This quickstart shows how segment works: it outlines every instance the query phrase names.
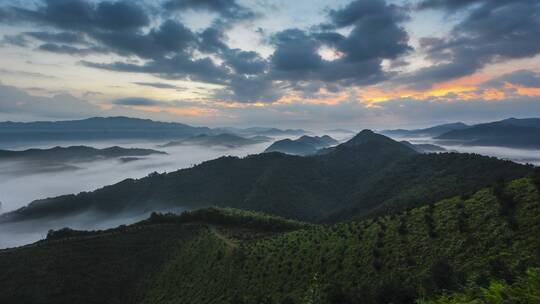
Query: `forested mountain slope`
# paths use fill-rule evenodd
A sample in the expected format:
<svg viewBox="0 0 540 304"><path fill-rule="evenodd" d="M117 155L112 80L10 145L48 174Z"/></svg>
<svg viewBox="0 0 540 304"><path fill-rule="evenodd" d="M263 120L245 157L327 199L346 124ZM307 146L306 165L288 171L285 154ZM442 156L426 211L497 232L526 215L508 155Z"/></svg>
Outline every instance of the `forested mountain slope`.
<svg viewBox="0 0 540 304"><path fill-rule="evenodd" d="M0 251L0 268L5 270L0 274L0 302L7 303L53 303L232 303L333 303L412 303L421 299L443 300L442 293L466 291L475 286L487 288L494 279L519 289L526 271L540 265L540 198L537 185L530 179L518 179L508 184L500 183L472 194L451 198L396 214L332 225L308 225L273 217L229 209L210 209L187 213L181 216L155 215L148 220L134 225L98 233L51 233L50 240L14 250ZM534 289L522 294L524 300L533 295Z"/></svg>
<svg viewBox="0 0 540 304"><path fill-rule="evenodd" d="M265 212L291 218L309 221L341 220L365 215L382 208L399 210L418 201L434 201L453 195L475 191L502 178L509 180L524 176L531 172L531 167L478 155L450 153L422 155L405 145L384 136L365 130L349 141L324 151L319 155L307 157L292 156L279 153L265 153L244 158L224 157L203 163L194 167L165 174L154 174L138 180L131 179L94 191L36 201L26 207L0 217L0 223L71 216L87 212L112 216L125 212L152 211L173 207L199 208L209 206L231 207Z"/></svg>

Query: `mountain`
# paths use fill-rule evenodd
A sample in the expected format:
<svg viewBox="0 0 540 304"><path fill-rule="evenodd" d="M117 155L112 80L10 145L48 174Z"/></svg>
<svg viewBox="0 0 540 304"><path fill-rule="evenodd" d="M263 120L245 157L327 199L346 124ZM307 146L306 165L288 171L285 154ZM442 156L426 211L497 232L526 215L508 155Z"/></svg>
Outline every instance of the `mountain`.
<svg viewBox="0 0 540 304"><path fill-rule="evenodd" d="M294 155L311 155L317 153L318 149L326 148L333 145L338 144L338 141L327 135L321 136L309 136L305 135L295 140L288 139L280 140L275 142L267 148L264 152L279 152Z"/></svg>
<svg viewBox="0 0 540 304"><path fill-rule="evenodd" d="M458 123L453 123L445 124L423 129L405 130L406 129L384 130L380 133L390 136L401 137L435 137L454 130L460 130L467 129L469 126L461 122L456 122Z"/></svg>
<svg viewBox="0 0 540 304"><path fill-rule="evenodd" d="M257 136L249 138L240 137L236 135L223 133L224 134L213 135L209 135L203 134L191 137L177 141L173 141L161 146L166 147L186 145L194 145L210 147L223 147L234 148L266 142L272 139L267 137L261 136Z"/></svg>
<svg viewBox="0 0 540 304"><path fill-rule="evenodd" d="M436 139L446 144L456 144L472 146L497 146L515 148L519 148L540 149L540 118L520 119L511 118L505 120L494 122L475 125L469 128L461 130L455 130L447 132L436 137Z"/></svg>
<svg viewBox="0 0 540 304"><path fill-rule="evenodd" d="M436 153L445 152L448 150L440 146L431 144L412 144L411 142L407 141L399 141L402 143L412 148L418 152L421 153Z"/></svg>
<svg viewBox="0 0 540 304"><path fill-rule="evenodd" d="M83 140L133 139L149 139L153 140L162 139L173 139L187 137L202 134L209 134L213 132L211 129L204 127L194 127L178 123L171 123L154 121L146 119L142 119L123 117L95 117L81 120L30 122L26 123L18 122L0 122L0 142L6 142L13 143L17 142L34 141Z"/></svg>
<svg viewBox="0 0 540 304"><path fill-rule="evenodd" d="M317 149L325 148L338 144L339 142L331 137L327 135L319 136L309 136L305 135L295 140L298 142L305 143L311 145Z"/></svg>
<svg viewBox="0 0 540 304"><path fill-rule="evenodd" d="M124 213L140 213L177 207L192 209L210 206L230 207L257 211L307 221L339 221L381 212L397 211L414 206L420 202L432 202L453 195L475 191L500 179L508 180L524 176L531 172L531 167L479 155L451 153L421 154L403 144L365 129L349 141L329 149L325 153L307 157L294 156L278 153L266 153L239 158L235 157L223 157L189 168L162 174L155 173L139 180L127 179L114 185L104 187L95 191L38 200L21 209L0 216L0 224L32 221L34 229L43 229L45 220L58 220L89 213L108 218L120 216Z"/></svg>
<svg viewBox="0 0 540 304"><path fill-rule="evenodd" d="M0 161L42 161L67 163L74 162L86 162L104 159L126 157L145 156L159 154L167 154L167 153L150 149L128 148L122 148L117 146L101 149L85 146L76 146L62 147L58 146L50 149L31 149L20 151L4 150L0 150Z"/></svg>
<svg viewBox="0 0 540 304"><path fill-rule="evenodd" d="M229 127L223 127L221 128L212 129L218 133L225 133L234 134L246 137L259 135L260 136L298 136L310 133L306 130L300 129L283 129L263 127L251 127L247 128Z"/></svg>
<svg viewBox="0 0 540 304"><path fill-rule="evenodd" d="M88 232L65 229L50 232L47 239L28 246L0 251L0 303L170 303L249 304L272 303L370 304L389 303L466 303L456 297L456 302L444 301L450 293L457 293L465 286L469 291L467 297L486 296L489 300L484 303L500 303L492 300L501 297L515 300L508 303L535 303L540 289L540 272L534 268L540 266L540 199L537 182L524 177L508 183L497 183L474 193L449 198L402 212L331 225L310 225L253 212L213 208L176 215L170 214L154 214L147 220L136 224L103 231ZM501 295L502 291L510 290L509 286L517 291Z"/></svg>
<svg viewBox="0 0 540 304"><path fill-rule="evenodd" d="M274 152L278 152L293 155L311 155L317 153L317 148L307 143L301 142L294 140L288 139L284 139L275 142L263 151L266 153Z"/></svg>

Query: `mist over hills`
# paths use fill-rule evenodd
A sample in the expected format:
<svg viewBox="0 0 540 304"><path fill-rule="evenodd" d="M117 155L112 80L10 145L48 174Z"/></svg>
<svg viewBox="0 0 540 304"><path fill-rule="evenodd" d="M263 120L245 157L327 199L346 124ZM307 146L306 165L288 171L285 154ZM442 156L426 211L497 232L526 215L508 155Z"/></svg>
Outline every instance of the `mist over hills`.
<svg viewBox="0 0 540 304"><path fill-rule="evenodd" d="M85 162L113 158L142 156L155 155L162 155L167 153L160 151L150 149L124 148L116 146L102 149L98 149L86 146L76 146L62 147L58 146L50 149L29 149L20 151L8 150L0 150L0 162L5 161L37 161L60 162Z"/></svg>
<svg viewBox="0 0 540 304"><path fill-rule="evenodd" d="M495 146L536 149L540 149L540 119L535 118L531 119L519 119L511 118L501 121L475 125L465 129L449 131L436 137L436 139L445 142L456 142L460 144L474 146Z"/></svg>
<svg viewBox="0 0 540 304"><path fill-rule="evenodd" d="M479 155L451 153L435 154L420 154L410 147L384 136L365 130L350 140L318 155L305 157L287 155L279 153L267 153L249 156L245 158L223 157L189 168L162 174L155 173L138 180L128 179L114 185L104 187L95 191L35 201L28 206L1 216L0 223L13 223L31 220L59 219L89 212L107 217L120 215L124 212L145 212L173 207L194 208L213 206L232 207L260 211L296 219L314 221L333 221L362 216L382 210L400 210L420 200L433 201L452 195L474 191L488 185L501 178L508 180L526 175L531 171L530 167Z"/></svg>
<svg viewBox="0 0 540 304"><path fill-rule="evenodd" d="M381 131L381 133L389 136L410 137L435 137L454 130L460 130L465 129L469 127L468 125L461 122L452 123L434 126L429 128L409 130L402 129L386 130Z"/></svg>
<svg viewBox="0 0 540 304"><path fill-rule="evenodd" d="M162 145L162 147L168 147L186 145L195 145L207 147L221 147L232 148L257 144L273 140L269 137L261 136L247 137L243 137L233 134L223 133L221 134L213 135L209 135L203 134L176 141L172 141L166 144Z"/></svg>
<svg viewBox="0 0 540 304"><path fill-rule="evenodd" d="M407 138L430 137L434 139L436 143L448 145L481 146L506 147L520 149L540 149L540 118L528 118L522 119L510 118L499 121L472 125L466 125L462 123L454 123L436 126L430 128L413 130L405 130L401 129L395 130L385 130L381 133L391 136Z"/></svg>

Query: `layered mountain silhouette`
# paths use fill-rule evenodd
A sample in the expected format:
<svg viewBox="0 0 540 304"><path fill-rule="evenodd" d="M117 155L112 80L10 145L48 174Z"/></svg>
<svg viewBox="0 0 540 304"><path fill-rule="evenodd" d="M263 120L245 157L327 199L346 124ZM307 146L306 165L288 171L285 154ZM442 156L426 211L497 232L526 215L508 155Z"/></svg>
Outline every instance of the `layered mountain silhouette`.
<svg viewBox="0 0 540 304"><path fill-rule="evenodd" d="M290 218L311 221L336 221L392 210L401 210L428 201L433 201L453 195L475 191L500 179L512 179L526 175L531 171L531 167L479 155L450 153L432 154L421 154L408 146L368 130L364 130L348 141L314 156L301 157L277 153L264 153L243 158L223 157L202 163L194 167L163 174L153 174L141 179L128 179L116 184L93 191L35 201L25 207L1 216L0 223L12 223L31 220L55 219L89 213L110 217L118 216L126 212L134 213L178 207L197 208L208 206L231 207L265 212Z"/></svg>
<svg viewBox="0 0 540 304"><path fill-rule="evenodd" d="M445 145L487 146L494 146L524 149L540 149L540 118L528 118L522 119L510 118L504 120L493 122L478 124L470 126L462 123L454 123L442 125L424 129L410 130L402 130L404 129L382 131L383 134L394 137L430 137L434 139L439 143Z"/></svg>
<svg viewBox="0 0 540 304"><path fill-rule="evenodd" d="M383 130L382 133L389 136L404 137L435 137L451 131L465 129L469 127L469 126L461 122L452 123L434 126L429 128L409 130L401 129L387 130Z"/></svg>
<svg viewBox="0 0 540 304"><path fill-rule="evenodd" d="M497 146L517 148L529 148L536 149L540 148L540 119L536 118L526 119L519 119L512 118L501 121L475 125L465 129L449 131L436 137L437 139L450 144L455 143L473 146Z"/></svg>
<svg viewBox="0 0 540 304"><path fill-rule="evenodd" d="M294 155L309 155L317 153L318 150L332 146L338 144L338 141L327 135L321 136L309 136L305 135L295 140L287 139L280 140L275 142L267 148L264 152L279 152Z"/></svg>

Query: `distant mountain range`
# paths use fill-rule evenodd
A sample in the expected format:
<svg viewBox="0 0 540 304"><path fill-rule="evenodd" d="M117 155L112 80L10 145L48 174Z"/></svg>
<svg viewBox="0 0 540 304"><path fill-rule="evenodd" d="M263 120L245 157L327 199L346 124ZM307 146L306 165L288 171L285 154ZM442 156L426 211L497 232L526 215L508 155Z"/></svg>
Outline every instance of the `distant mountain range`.
<svg viewBox="0 0 540 304"><path fill-rule="evenodd" d="M456 122L458 123L453 123L445 124L423 129L405 130L406 129L384 130L380 133L390 136L401 137L435 137L454 130L459 130L468 128L469 126L461 122Z"/></svg>
<svg viewBox="0 0 540 304"><path fill-rule="evenodd" d="M213 129L206 127L195 127L179 123L152 121L154 120L123 117L95 117L81 120L61 121L21 122L0 122L0 143L12 143L36 141L114 140L123 139L170 140L187 138L203 134L210 135L218 135L224 133L231 133L243 136L293 136L302 135L308 132L304 130L294 130L290 129L284 130L273 128L221 128Z"/></svg>
<svg viewBox="0 0 540 304"><path fill-rule="evenodd" d="M229 133L246 136L260 135L261 136L298 136L310 133L306 130L300 129L286 129L284 130L276 128L255 127L243 128L227 127L225 128L220 128L214 129L216 132Z"/></svg>
<svg viewBox="0 0 540 304"><path fill-rule="evenodd" d="M437 126L425 129L411 130L390 130L382 131L383 134L396 137L407 137L411 138L418 137L431 137L442 144L449 145L484 146L494 146L514 148L535 149L540 149L540 118L535 118L521 119L512 118L499 121L474 125L470 126L462 123L456 123Z"/></svg>
<svg viewBox="0 0 540 304"><path fill-rule="evenodd" d="M114 185L104 187L95 191L35 201L26 207L0 216L0 223L12 223L31 220L56 219L92 212L108 218L127 212L145 212L176 207L199 208L212 205L261 211L290 218L313 221L336 221L391 210L402 210L421 202L432 201L453 195L477 190L500 179L512 179L527 175L531 171L531 167L479 155L451 153L431 154L421 154L409 146L368 130L364 130L348 141L335 147L329 148L323 153L308 157L293 156L280 153L265 153L244 158L224 157L202 163L194 167L163 174L154 174L138 180L128 179Z"/></svg>
<svg viewBox="0 0 540 304"><path fill-rule="evenodd" d="M280 140L275 142L267 148L264 152L279 152L294 155L309 155L317 153L318 150L332 146L338 144L339 142L331 137L327 135L321 136L309 136L305 135L295 140L288 139Z"/></svg>
<svg viewBox="0 0 540 304"><path fill-rule="evenodd" d="M501 121L475 125L465 129L449 131L436 137L436 139L449 144L455 143L472 146L498 146L516 148L523 148L540 149L540 118L520 119L511 118Z"/></svg>
<svg viewBox="0 0 540 304"><path fill-rule="evenodd" d="M209 135L203 134L176 141L169 142L161 147L167 147L187 145L193 145L211 147L219 147L236 148L244 146L267 142L273 139L265 136L243 137L237 135L222 133L224 134L213 135Z"/></svg>

